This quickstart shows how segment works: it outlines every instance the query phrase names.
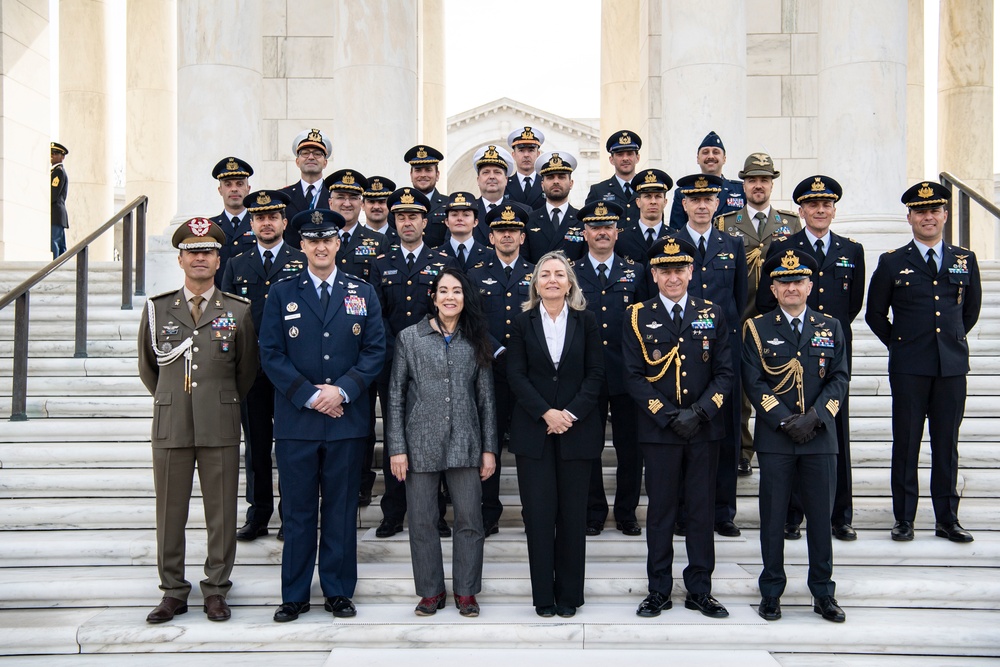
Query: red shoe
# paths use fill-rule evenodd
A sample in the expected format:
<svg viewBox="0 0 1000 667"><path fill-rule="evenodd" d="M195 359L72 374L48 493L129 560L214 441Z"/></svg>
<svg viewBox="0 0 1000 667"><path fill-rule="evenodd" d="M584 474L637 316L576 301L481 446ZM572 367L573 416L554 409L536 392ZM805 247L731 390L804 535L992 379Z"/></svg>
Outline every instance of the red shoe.
<svg viewBox="0 0 1000 667"><path fill-rule="evenodd" d="M435 614L438 609L442 609L445 605L446 597L446 591L442 591L441 593L432 597L427 597L421 598L415 609L416 616L430 616Z"/></svg>
<svg viewBox="0 0 1000 667"><path fill-rule="evenodd" d="M460 615L467 617L478 617L480 610L479 606L474 595L466 596L460 596L455 593L454 598L456 606L459 610Z"/></svg>

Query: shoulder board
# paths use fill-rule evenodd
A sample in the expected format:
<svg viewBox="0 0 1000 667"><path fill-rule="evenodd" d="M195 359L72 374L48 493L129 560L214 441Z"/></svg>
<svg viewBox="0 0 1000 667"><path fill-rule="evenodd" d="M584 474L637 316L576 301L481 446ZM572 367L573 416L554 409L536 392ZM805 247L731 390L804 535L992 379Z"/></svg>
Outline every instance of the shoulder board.
<svg viewBox="0 0 1000 667"><path fill-rule="evenodd" d="M377 256L376 259L382 259L386 257L386 254L384 253Z"/></svg>
<svg viewBox="0 0 1000 667"><path fill-rule="evenodd" d="M484 266L484 262L481 261L477 263L473 268L480 268Z"/></svg>
<svg viewBox="0 0 1000 667"><path fill-rule="evenodd" d="M356 281L369 285L371 284L356 275L344 272L345 278L349 281Z"/></svg>
<svg viewBox="0 0 1000 667"><path fill-rule="evenodd" d="M630 258L625 258L624 260L626 264L633 265L635 262Z"/></svg>
<svg viewBox="0 0 1000 667"><path fill-rule="evenodd" d="M296 280L303 276L300 271L296 273L283 277L278 280L273 283L275 284L282 283L291 280Z"/></svg>
<svg viewBox="0 0 1000 667"><path fill-rule="evenodd" d="M171 296L177 293L178 289L174 289L156 295L148 297L149 300L153 300L168 296Z"/></svg>
<svg viewBox="0 0 1000 667"><path fill-rule="evenodd" d="M222 296L247 304L251 303L249 299L244 297L239 296L231 293L225 292L220 292L224 295Z"/></svg>
<svg viewBox="0 0 1000 667"><path fill-rule="evenodd" d="M859 243L856 239L849 237L848 236L848 240L852 243L856 243L855 244Z"/></svg>
<svg viewBox="0 0 1000 667"><path fill-rule="evenodd" d="M955 250L957 250L965 252L972 252L970 249L957 245L948 244L950 249Z"/></svg>
<svg viewBox="0 0 1000 667"><path fill-rule="evenodd" d="M792 211L788 210L780 209L776 209L777 212L782 214L782 215L790 217L799 218L798 214Z"/></svg>
<svg viewBox="0 0 1000 667"><path fill-rule="evenodd" d="M707 305L714 305L713 302L707 299L703 299L703 303Z"/></svg>
<svg viewBox="0 0 1000 667"><path fill-rule="evenodd" d="M887 250L885 254L891 254L895 252L895 249L889 249L891 250Z"/></svg>
<svg viewBox="0 0 1000 667"><path fill-rule="evenodd" d="M753 317L755 318L752 319L759 319L763 318L763 314L759 314Z"/></svg>

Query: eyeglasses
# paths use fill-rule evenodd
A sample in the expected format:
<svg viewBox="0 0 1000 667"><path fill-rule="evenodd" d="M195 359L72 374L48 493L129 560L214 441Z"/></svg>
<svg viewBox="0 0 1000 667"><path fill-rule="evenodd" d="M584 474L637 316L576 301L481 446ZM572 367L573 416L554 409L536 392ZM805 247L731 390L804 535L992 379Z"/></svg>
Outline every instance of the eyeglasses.
<svg viewBox="0 0 1000 667"><path fill-rule="evenodd" d="M310 150L302 150L297 153L298 156L303 157L325 157L325 152L318 150Z"/></svg>

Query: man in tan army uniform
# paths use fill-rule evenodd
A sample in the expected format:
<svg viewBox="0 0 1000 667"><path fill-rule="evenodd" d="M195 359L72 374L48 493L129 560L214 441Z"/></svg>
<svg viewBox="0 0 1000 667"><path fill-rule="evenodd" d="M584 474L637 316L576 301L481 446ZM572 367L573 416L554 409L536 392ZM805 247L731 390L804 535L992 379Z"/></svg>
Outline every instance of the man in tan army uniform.
<svg viewBox="0 0 1000 667"><path fill-rule="evenodd" d="M138 336L139 376L155 400L151 439L156 507L157 563L164 598L145 620L158 624L186 612L191 585L184 577L185 532L196 461L202 491L208 537L205 577L201 582L205 613L211 621L227 621L231 614L225 598L233 583L229 579L235 560L240 430L240 403L254 382L258 366L258 348L248 300L219 291L213 281L220 264L219 250L226 238L222 229L206 218L193 218L179 226L172 238L185 279L183 288L150 298L143 311Z"/></svg>
<svg viewBox="0 0 1000 667"><path fill-rule="evenodd" d="M748 282L747 301L742 317L742 323L758 314L754 303L760 279L760 271L770 245L773 240L787 237L801 230L801 221L795 213L774 208L770 201L774 181L781 173L775 169L772 158L764 153L753 153L746 158L743 170L737 174L742 181L747 203L742 209L716 217L716 226L719 230L743 238L747 255ZM741 421L741 451L738 471L740 476L748 476L752 473L753 439L748 426L751 410L747 397L743 393Z"/></svg>

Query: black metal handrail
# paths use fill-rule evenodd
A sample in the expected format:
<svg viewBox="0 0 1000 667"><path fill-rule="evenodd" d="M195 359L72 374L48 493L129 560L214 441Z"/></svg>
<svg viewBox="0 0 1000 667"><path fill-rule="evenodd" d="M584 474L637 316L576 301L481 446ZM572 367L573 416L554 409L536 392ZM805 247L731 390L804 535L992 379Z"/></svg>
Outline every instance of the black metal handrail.
<svg viewBox="0 0 1000 667"><path fill-rule="evenodd" d="M949 172L941 172L939 176L941 184L947 188L952 195L948 205L948 218L945 228L945 237L950 243L964 247L969 247L971 240L971 225L970 200L974 201L996 218L1000 220L1000 208L969 185ZM958 210L957 216L952 212L957 203ZM956 187L959 192L956 201L955 192ZM955 236L956 227L958 232L956 240Z"/></svg>
<svg viewBox="0 0 1000 667"><path fill-rule="evenodd" d="M76 257L75 358L87 358L87 307L89 287L89 247L91 243L118 223L123 221L122 276L122 310L132 310L133 252L134 245L135 296L145 296L145 265L147 196L139 196L88 236L0 298L0 311L13 302L15 306L11 421L26 421L27 371L29 327L29 300L30 290L71 259Z"/></svg>

